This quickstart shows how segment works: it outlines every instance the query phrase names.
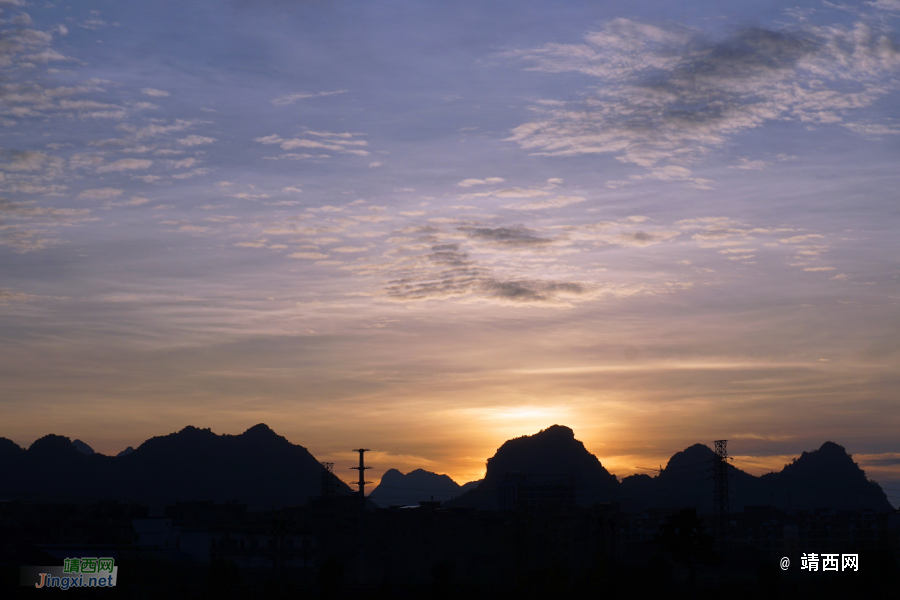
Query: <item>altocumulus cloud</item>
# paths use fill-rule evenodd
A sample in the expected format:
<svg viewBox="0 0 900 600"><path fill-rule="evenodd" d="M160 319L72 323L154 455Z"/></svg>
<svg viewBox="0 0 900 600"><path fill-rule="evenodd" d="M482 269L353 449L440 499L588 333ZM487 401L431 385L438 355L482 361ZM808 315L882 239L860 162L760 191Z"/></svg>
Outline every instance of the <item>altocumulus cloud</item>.
<svg viewBox="0 0 900 600"><path fill-rule="evenodd" d="M553 208L561 208L586 201L584 197L576 196L557 196L556 198L533 202L525 202L503 206L506 208L516 210L539 210Z"/></svg>
<svg viewBox="0 0 900 600"><path fill-rule="evenodd" d="M186 137L178 140L178 143L184 146L188 146L189 147L212 143L216 141L216 138L208 137L197 135L190 135Z"/></svg>
<svg viewBox="0 0 900 600"><path fill-rule="evenodd" d="M870 24L822 27L803 25L788 32L755 28L743 29L716 43L708 43L697 31L677 26L658 26L618 18L576 44L554 44L503 53L505 57L526 62L531 69L553 73L582 72L599 80L594 95L575 105L568 103L537 103L538 119L516 127L509 138L535 154L561 156L610 153L623 162L648 168L656 178L686 181L705 187L706 181L694 181L685 165L737 133L776 120L792 120L812 124L855 125L844 121L848 112L870 106L896 85L883 80L900 66L900 52L889 34ZM680 165L681 171L657 171L662 161Z"/></svg>
<svg viewBox="0 0 900 600"><path fill-rule="evenodd" d="M123 189L109 188L98 188L94 189L85 190L78 194L78 199L105 200L115 198L123 193Z"/></svg>
<svg viewBox="0 0 900 600"><path fill-rule="evenodd" d="M153 165L153 161L146 159L133 159L129 158L115 161L97 168L96 172L100 173L147 169Z"/></svg>

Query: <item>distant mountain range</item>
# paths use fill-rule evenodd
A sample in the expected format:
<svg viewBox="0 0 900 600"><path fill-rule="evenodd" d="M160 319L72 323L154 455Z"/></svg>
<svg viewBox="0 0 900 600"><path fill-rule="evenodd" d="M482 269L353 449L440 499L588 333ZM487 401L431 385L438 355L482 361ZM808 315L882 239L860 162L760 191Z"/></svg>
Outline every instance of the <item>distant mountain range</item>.
<svg viewBox="0 0 900 600"><path fill-rule="evenodd" d="M369 494L368 498L380 507L417 505L419 501L430 500L444 502L448 501L477 486L481 481L469 482L462 486L458 484L447 475L441 475L421 469L417 469L404 475L396 469L389 469L384 474L378 486Z"/></svg>
<svg viewBox="0 0 900 600"><path fill-rule="evenodd" d="M96 453L88 444L78 439L76 439L71 442L75 449L81 453L87 455L91 455Z"/></svg>
<svg viewBox="0 0 900 600"><path fill-rule="evenodd" d="M664 469L655 477L641 474L625 477L620 484L574 436L574 432L568 427L555 425L536 434L508 441L488 460L486 477L479 486L449 502L449 506L472 506L482 509L496 509L499 504L499 483L507 474L522 473L573 475L578 479L580 504L589 504L599 501L617 501L626 512L653 508L672 509L691 506L703 513L712 513L714 486L712 475L713 451L705 445L697 444L673 455ZM769 505L784 509L813 510L817 508L893 510L884 492L877 483L869 480L843 447L827 441L818 450L804 453L781 471L756 477L728 464L730 509L738 513L748 505Z"/></svg>
<svg viewBox="0 0 900 600"><path fill-rule="evenodd" d="M813 510L817 508L848 509L866 508L878 511L891 511L892 507L878 484L867 479L864 472L853 460L843 447L832 442L826 442L817 450L804 453L780 471L755 477L729 464L729 488L732 510L741 511L745 505L770 505L785 509ZM674 455L659 476L633 475L622 480L620 497L623 503L635 509L674 506L697 506L700 512L712 512L714 482L711 477L710 465L715 453L706 445L696 444Z"/></svg>
<svg viewBox="0 0 900 600"><path fill-rule="evenodd" d="M189 426L176 433L148 440L132 451L113 457L94 453L87 444L71 442L68 438L50 434L35 441L26 451L8 439L0 438L0 499L18 499L45 502L90 502L105 499L160 505L192 500L237 501L247 503L250 509L265 509L306 503L310 498L320 495L323 467L304 447L292 444L261 423L238 435L217 435L208 430ZM338 494L350 494L350 487L336 479Z"/></svg>
<svg viewBox="0 0 900 600"><path fill-rule="evenodd" d="M25 450L6 438L0 438L0 498L52 502L91 502L108 499L162 506L179 501L202 500L245 502L251 510L303 504L320 493L324 468L304 447L293 444L261 423L238 435L217 435L208 430L189 426L176 433L147 440L136 449L130 448L114 457L95 453L86 443L56 435L44 436ZM515 474L558 476L577 482L579 504L618 501L624 510L673 509L692 505L705 514L712 511L713 483L711 476L713 450L699 443L675 454L657 476L632 475L619 482L566 426L555 425L536 434L506 441L488 461L485 479L460 486L449 477L420 469L405 474L390 468L369 497L379 506L410 505L432 498L449 506L467 506L496 511L504 479ZM883 490L865 474L841 446L828 441L815 451L806 452L779 472L757 477L728 465L731 511L738 512L748 505L770 505L785 509L852 509L893 510ZM335 480L339 495L353 492L345 483Z"/></svg>

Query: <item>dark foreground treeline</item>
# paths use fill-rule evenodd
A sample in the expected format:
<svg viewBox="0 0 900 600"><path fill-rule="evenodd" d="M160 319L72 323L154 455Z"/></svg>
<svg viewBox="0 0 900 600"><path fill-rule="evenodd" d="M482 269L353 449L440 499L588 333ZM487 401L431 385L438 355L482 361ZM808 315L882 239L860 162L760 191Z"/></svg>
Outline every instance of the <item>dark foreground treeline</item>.
<svg viewBox="0 0 900 600"><path fill-rule="evenodd" d="M182 502L153 517L147 507L109 502L86 506L0 502L0 563L2 567L2 599L63 592L18 586L21 565L61 566L65 557L112 556L119 568L118 585L112 589L69 589L65 595L117 598L494 598L896 598L900 587L899 515L865 510L785 511L759 505L729 516L721 545L714 541L716 522L691 508L625 513L616 505L530 507L502 512L440 507L438 503L424 503L417 508L369 509L365 514L360 562L359 505L355 497L318 498L306 506L250 513L242 503ZM808 572L799 570L802 554L858 554L858 571ZM784 556L791 562L786 571L779 566Z"/></svg>

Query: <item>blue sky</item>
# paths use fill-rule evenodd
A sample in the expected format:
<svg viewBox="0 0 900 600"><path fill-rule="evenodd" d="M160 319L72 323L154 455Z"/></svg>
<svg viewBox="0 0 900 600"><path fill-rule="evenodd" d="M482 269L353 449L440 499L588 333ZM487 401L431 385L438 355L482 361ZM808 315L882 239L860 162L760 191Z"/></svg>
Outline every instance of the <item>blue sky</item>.
<svg viewBox="0 0 900 600"><path fill-rule="evenodd" d="M564 422L619 476L699 441L726 438L754 473L830 439L846 446L873 477L900 487L898 383L898 108L900 3L894 0L841 4L614 2L122 2L39 3L3 0L0 100L0 341L4 435L24 445L50 431L83 439L107 453L189 424L234 434L262 420L323 459L352 461L346 450L364 442L380 470L424 467L471 480L503 440Z"/></svg>

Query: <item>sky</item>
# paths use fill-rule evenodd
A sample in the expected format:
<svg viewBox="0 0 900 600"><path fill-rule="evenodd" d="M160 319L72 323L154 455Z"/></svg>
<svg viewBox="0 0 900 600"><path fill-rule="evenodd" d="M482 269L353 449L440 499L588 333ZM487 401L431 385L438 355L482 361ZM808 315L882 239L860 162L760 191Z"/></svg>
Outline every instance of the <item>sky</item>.
<svg viewBox="0 0 900 600"><path fill-rule="evenodd" d="M463 482L483 477L485 461L505 440L563 423L619 478L655 466L689 445L727 438L736 466L760 475L829 440L838 442L900 503L900 204L900 0L843 3L487 0L453 2L240 0L47 2L0 0L0 434L26 446L49 432L80 439L107 455L191 425L235 435L262 421L352 480L353 448L368 447L374 481L388 468L433 470Z"/></svg>

